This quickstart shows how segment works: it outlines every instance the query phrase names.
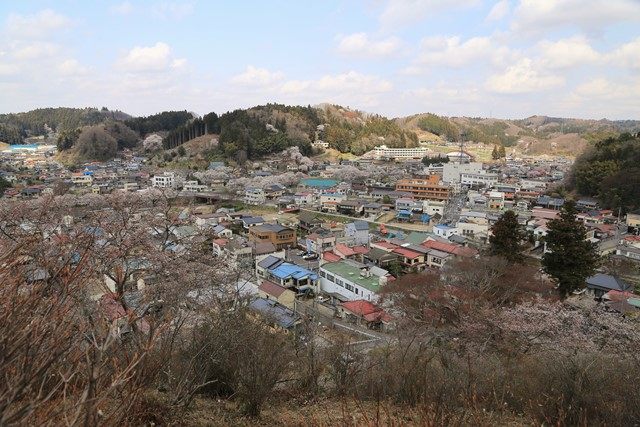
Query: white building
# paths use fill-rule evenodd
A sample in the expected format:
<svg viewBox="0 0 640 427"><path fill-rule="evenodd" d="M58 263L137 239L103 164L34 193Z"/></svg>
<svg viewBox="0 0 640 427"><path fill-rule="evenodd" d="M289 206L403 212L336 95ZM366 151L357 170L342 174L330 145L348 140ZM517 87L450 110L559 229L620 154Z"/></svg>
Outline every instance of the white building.
<svg viewBox="0 0 640 427"><path fill-rule="evenodd" d="M380 290L387 282L387 271L378 267L369 267L351 260L343 260L338 262L326 263L320 267L320 289L324 292L330 294L336 294L348 300L361 300L374 301L378 299L378 294Z"/></svg>
<svg viewBox="0 0 640 427"><path fill-rule="evenodd" d="M391 159L421 159L427 156L429 150L425 147L401 148L390 148L385 145L381 145L375 147L372 151L373 157L378 160Z"/></svg>
<svg viewBox="0 0 640 427"><path fill-rule="evenodd" d="M468 186L478 186L491 187L495 185L498 181L498 175L489 173L483 171L480 173L462 173L460 176L460 184Z"/></svg>
<svg viewBox="0 0 640 427"><path fill-rule="evenodd" d="M250 188L245 191L245 195L244 200L246 204L255 205L261 205L266 203L266 195L264 190L259 188Z"/></svg>
<svg viewBox="0 0 640 427"><path fill-rule="evenodd" d="M207 185L202 185L198 183L198 181L193 180L195 181L185 181L183 185L183 191L192 192L198 192L207 191L208 189Z"/></svg>
<svg viewBox="0 0 640 427"><path fill-rule="evenodd" d="M159 188L175 188L176 184L176 178L175 173L171 172L165 172L161 175L155 175L152 179L152 186Z"/></svg>
<svg viewBox="0 0 640 427"><path fill-rule="evenodd" d="M433 216L436 214L443 215L445 206L446 203L444 201L426 200L423 203L423 213Z"/></svg>
<svg viewBox="0 0 640 427"><path fill-rule="evenodd" d="M448 239L451 236L460 233L458 232L460 231L453 227L443 224L439 224L441 225L436 225L433 227L433 231L435 235Z"/></svg>
<svg viewBox="0 0 640 427"><path fill-rule="evenodd" d="M93 182L93 178L91 175L87 175L80 173L78 174L73 174L71 178L73 184L77 186L91 186Z"/></svg>
<svg viewBox="0 0 640 427"><path fill-rule="evenodd" d="M444 164L442 174L443 178L443 182L450 184L461 183L461 174L479 174L483 172L482 163L478 162L466 163L450 163L452 162Z"/></svg>

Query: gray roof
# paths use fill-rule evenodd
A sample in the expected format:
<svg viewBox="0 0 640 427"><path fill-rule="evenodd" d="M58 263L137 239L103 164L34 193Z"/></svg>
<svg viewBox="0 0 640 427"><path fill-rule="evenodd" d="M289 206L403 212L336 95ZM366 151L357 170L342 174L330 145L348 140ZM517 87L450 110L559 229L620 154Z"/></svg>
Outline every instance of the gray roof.
<svg viewBox="0 0 640 427"><path fill-rule="evenodd" d="M284 262L283 260L277 257L270 255L258 263L258 266L262 268L269 269L274 268Z"/></svg>
<svg viewBox="0 0 640 427"><path fill-rule="evenodd" d="M261 217L246 217L242 218L243 223L248 224L255 224L264 223L264 219Z"/></svg>
<svg viewBox="0 0 640 427"><path fill-rule="evenodd" d="M355 221L351 224L353 224L356 230L369 230L369 225L367 222L363 221Z"/></svg>
<svg viewBox="0 0 640 427"><path fill-rule="evenodd" d="M588 288L597 288L602 289L622 291L626 291L632 289L632 286L620 279L610 275L599 273L587 278L586 282Z"/></svg>
<svg viewBox="0 0 640 427"><path fill-rule="evenodd" d="M262 298L258 298L250 303L249 307L254 310L259 312L267 317L283 328L289 329L295 326L300 319L293 311L277 303L277 302Z"/></svg>

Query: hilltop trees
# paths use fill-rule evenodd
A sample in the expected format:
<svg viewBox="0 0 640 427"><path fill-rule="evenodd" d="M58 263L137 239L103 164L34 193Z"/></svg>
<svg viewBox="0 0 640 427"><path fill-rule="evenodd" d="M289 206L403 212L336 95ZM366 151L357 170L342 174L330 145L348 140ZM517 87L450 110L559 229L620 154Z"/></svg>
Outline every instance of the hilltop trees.
<svg viewBox="0 0 640 427"><path fill-rule="evenodd" d="M577 159L572 169L570 184L579 194L597 198L603 207L614 209L621 209L624 213L640 208L640 147L640 135L633 135L625 133L616 138L608 138L597 143Z"/></svg>
<svg viewBox="0 0 640 427"><path fill-rule="evenodd" d="M489 239L490 247L490 253L504 258L511 262L521 263L524 259L523 251L524 247L525 234L521 226L518 222L517 214L513 210L509 210L504 213L492 227L492 234Z"/></svg>
<svg viewBox="0 0 640 427"><path fill-rule="evenodd" d="M87 159L102 161L112 159L117 153L118 145L117 140L106 131L103 126L96 125L98 126L90 126L83 128L79 135L75 146L79 155Z"/></svg>
<svg viewBox="0 0 640 427"><path fill-rule="evenodd" d="M599 258L592 243L587 240L586 229L582 223L578 222L576 216L577 212L574 201L569 200L564 205L559 217L548 222L548 233L545 239L549 252L544 254L542 264L545 271L557 281L560 294L564 297L583 287L587 278L593 275L599 263Z"/></svg>

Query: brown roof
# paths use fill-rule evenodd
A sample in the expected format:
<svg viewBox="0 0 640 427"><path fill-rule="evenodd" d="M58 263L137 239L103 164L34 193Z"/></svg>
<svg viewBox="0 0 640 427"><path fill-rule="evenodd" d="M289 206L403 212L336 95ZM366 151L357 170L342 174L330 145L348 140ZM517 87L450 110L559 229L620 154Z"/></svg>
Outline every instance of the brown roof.
<svg viewBox="0 0 640 427"><path fill-rule="evenodd" d="M259 287L259 289L269 295L279 298L287 289L275 283L266 280L262 282L262 283Z"/></svg>

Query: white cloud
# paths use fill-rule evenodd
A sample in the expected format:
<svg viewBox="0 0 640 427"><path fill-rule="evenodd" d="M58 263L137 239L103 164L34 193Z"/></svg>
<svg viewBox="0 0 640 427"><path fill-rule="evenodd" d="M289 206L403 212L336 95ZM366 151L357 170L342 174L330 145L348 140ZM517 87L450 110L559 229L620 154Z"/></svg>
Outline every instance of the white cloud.
<svg viewBox="0 0 640 427"><path fill-rule="evenodd" d="M385 57L393 55L397 53L401 46L401 42L399 38L395 37L390 37L379 40L373 40L365 33L361 32L343 36L337 36L338 44L337 49L339 53L346 55L362 57Z"/></svg>
<svg viewBox="0 0 640 427"><path fill-rule="evenodd" d="M27 15L15 14L13 13L9 15L6 21L6 31L13 36L23 38L40 38L52 32L60 30L71 25L71 20L65 16L50 9L45 9L33 14Z"/></svg>
<svg viewBox="0 0 640 427"><path fill-rule="evenodd" d="M76 59L68 59L59 63L56 68L59 73L64 76L68 76L81 75L88 73L88 68L79 63Z"/></svg>
<svg viewBox="0 0 640 427"><path fill-rule="evenodd" d="M509 0L501 0L494 4L494 5L487 16L485 20L488 21L499 21L503 19L509 13L510 9L510 5Z"/></svg>
<svg viewBox="0 0 640 427"><path fill-rule="evenodd" d="M540 51L543 63L546 67L553 68L563 68L586 64L592 64L597 62L601 59L601 55L591 47L587 39L581 36L575 36L570 38L559 40L554 42L546 41L542 41L536 47Z"/></svg>
<svg viewBox="0 0 640 427"><path fill-rule="evenodd" d="M640 70L640 37L618 47L614 51L607 55L608 63L613 66L616 65L620 65L624 67L628 67L633 69Z"/></svg>
<svg viewBox="0 0 640 427"><path fill-rule="evenodd" d="M390 29L396 26L409 24L419 22L430 15L434 15L449 9L462 8L472 6L478 4L479 0L458 0L454 1L446 0L387 0L386 4L379 18L381 25L386 28Z"/></svg>
<svg viewBox="0 0 640 427"><path fill-rule="evenodd" d="M162 42L157 42L155 45L146 47L134 47L116 63L121 69L131 72L163 71L169 68L176 68L176 66L183 66L187 60L173 58L170 46Z"/></svg>
<svg viewBox="0 0 640 427"><path fill-rule="evenodd" d="M487 89L493 92L504 94L522 94L547 90L564 84L564 78L559 76L546 73L529 58L524 58L508 68L502 73L490 76L486 83Z"/></svg>
<svg viewBox="0 0 640 427"><path fill-rule="evenodd" d="M4 62L0 63L0 76L9 76L18 74L20 71L20 67L16 64L15 64Z"/></svg>
<svg viewBox="0 0 640 427"><path fill-rule="evenodd" d="M373 93L382 93L392 91L392 84L388 81L372 75L365 75L354 71L350 71L345 73L333 75L326 75L316 80L296 80L285 82L281 88L284 93L301 93L309 91L324 94L328 96L335 96L339 94L350 93L360 93L364 92Z"/></svg>
<svg viewBox="0 0 640 427"><path fill-rule="evenodd" d="M590 80L576 87L574 94L584 98L593 99L622 99L628 97L633 97L635 100L640 94L640 80L629 84L614 82L602 77L598 77Z"/></svg>
<svg viewBox="0 0 640 427"><path fill-rule="evenodd" d="M35 41L25 44L19 43L14 46L12 53L14 58L23 61L27 61L49 57L53 57L60 52L60 46L54 43L41 41Z"/></svg>
<svg viewBox="0 0 640 427"><path fill-rule="evenodd" d="M514 18L511 27L515 32L534 33L540 33L557 28L564 29L568 27L577 27L590 32L599 31L605 27L622 22L640 21L640 1L634 0L521 0L514 12Z"/></svg>
<svg viewBox="0 0 640 427"><path fill-rule="evenodd" d="M233 77L232 76L231 82L237 85L255 87L262 87L269 86L283 79L284 75L280 72L273 72L264 68L260 68L249 65L244 72Z"/></svg>
<svg viewBox="0 0 640 427"><path fill-rule="evenodd" d="M497 48L493 46L489 37L477 37L471 38L465 41L461 41L460 37L444 37L438 36L422 39L421 48L422 53L419 57L419 62L428 65L454 67L461 67L475 61L491 57L493 52L497 52Z"/></svg>
<svg viewBox="0 0 640 427"><path fill-rule="evenodd" d="M134 11L134 7L133 6L129 1L127 1L114 5L109 9L112 14L121 15L129 15Z"/></svg>

